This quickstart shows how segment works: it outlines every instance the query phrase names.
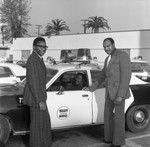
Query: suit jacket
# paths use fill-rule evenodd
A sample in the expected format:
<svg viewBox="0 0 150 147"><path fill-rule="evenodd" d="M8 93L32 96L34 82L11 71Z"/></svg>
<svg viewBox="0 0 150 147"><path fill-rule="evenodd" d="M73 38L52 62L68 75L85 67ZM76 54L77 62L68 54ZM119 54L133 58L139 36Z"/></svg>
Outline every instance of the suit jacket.
<svg viewBox="0 0 150 147"><path fill-rule="evenodd" d="M45 65L42 59L33 51L29 58L28 59L27 63L26 84L24 92L24 103L30 106L39 106L39 103L42 102L46 102L47 97L46 92L46 70Z"/></svg>
<svg viewBox="0 0 150 147"><path fill-rule="evenodd" d="M100 85L105 79L106 89L106 98L109 93L110 98L113 100L117 97L128 98L130 97L129 86L131 75L131 67L130 60L129 56L125 52L117 50L116 49L112 56L107 67L107 63L108 57L105 59L104 68L103 68L98 81L97 86Z"/></svg>

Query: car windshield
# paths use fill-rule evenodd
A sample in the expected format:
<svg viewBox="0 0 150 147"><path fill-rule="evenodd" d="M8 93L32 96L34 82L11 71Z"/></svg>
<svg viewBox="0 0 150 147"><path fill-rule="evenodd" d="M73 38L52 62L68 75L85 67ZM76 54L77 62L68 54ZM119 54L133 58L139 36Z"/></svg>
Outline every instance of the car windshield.
<svg viewBox="0 0 150 147"><path fill-rule="evenodd" d="M55 76L58 71L58 70L53 69L49 68L47 68L47 70L46 83L47 83Z"/></svg>
<svg viewBox="0 0 150 147"><path fill-rule="evenodd" d="M131 62L131 66L132 72L141 72L146 71L150 72L150 65L148 63L144 62Z"/></svg>

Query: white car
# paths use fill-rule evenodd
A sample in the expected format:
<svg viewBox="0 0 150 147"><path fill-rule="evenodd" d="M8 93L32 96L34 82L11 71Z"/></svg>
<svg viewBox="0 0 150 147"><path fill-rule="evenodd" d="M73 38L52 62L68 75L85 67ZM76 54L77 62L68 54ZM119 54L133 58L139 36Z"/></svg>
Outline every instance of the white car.
<svg viewBox="0 0 150 147"><path fill-rule="evenodd" d="M150 65L147 61L135 60L131 60L131 64L132 74L133 75L139 78L144 81L149 82L150 82Z"/></svg>
<svg viewBox="0 0 150 147"><path fill-rule="evenodd" d="M26 73L26 69L16 64L10 63L0 63L0 85L13 84L14 84L21 81L24 77L25 79Z"/></svg>
<svg viewBox="0 0 150 147"><path fill-rule="evenodd" d="M98 76L101 71L98 67L88 64L84 64L79 65L73 64L60 64L47 67L48 75L56 74L52 78L48 79L47 86L47 98L48 96L47 102L48 108L51 118L51 126L53 129L62 128L66 128L75 126L79 126L93 124L104 124L104 113L105 91L105 86L103 85L94 92L87 91L81 90L70 90L66 89L67 85L71 85L74 78L77 73L81 73L85 75L86 83L87 81L87 86L91 85L93 81L97 80ZM125 101L125 108L126 122L128 129L134 132L139 132L145 130L150 124L150 107L150 101L147 94L144 98L143 91L145 90L144 95L150 86L147 82L145 82L136 77L132 75L130 83L131 97ZM143 102L139 104L138 102L141 101L140 98L141 98ZM148 107L143 104L147 103ZM137 95L140 91L142 93ZM135 105L138 103L138 106Z"/></svg>

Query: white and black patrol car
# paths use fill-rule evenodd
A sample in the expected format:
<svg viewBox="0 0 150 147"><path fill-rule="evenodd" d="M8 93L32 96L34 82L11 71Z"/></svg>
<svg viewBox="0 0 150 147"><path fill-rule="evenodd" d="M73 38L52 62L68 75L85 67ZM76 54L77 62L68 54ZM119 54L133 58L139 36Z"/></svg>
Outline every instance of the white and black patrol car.
<svg viewBox="0 0 150 147"><path fill-rule="evenodd" d="M47 104L50 116L51 122L51 128L54 129L70 128L88 125L96 125L104 123L104 111L105 93L105 89L104 85L98 88L95 92L85 91L81 89L68 89L65 87L72 87L67 85L71 85L74 80L75 76L79 73L84 74L85 82L87 87L92 84L92 82L96 80L101 70L98 66L93 64L88 63L59 63L53 62L56 64L47 65L47 82L46 86L47 90ZM30 119L29 110L28 106L23 104L23 91L26 80L23 80L22 82L16 85L1 86L0 89L0 141L5 144L9 138L9 134L18 135L23 135L29 132ZM125 101L125 109L126 125L129 130L133 132L140 132L145 130L150 124L150 84L143 81L134 76L133 76L131 80L130 85L131 97Z"/></svg>
<svg viewBox="0 0 150 147"><path fill-rule="evenodd" d="M150 82L150 64L146 61L141 60L143 61L140 60L131 60L131 64L132 74L144 81L149 82Z"/></svg>

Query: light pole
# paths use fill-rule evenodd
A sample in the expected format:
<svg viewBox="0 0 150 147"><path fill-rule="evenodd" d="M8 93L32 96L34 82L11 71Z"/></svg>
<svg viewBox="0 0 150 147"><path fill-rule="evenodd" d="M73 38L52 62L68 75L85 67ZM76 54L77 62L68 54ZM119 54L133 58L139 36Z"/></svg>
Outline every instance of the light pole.
<svg viewBox="0 0 150 147"><path fill-rule="evenodd" d="M82 19L80 20L84 22L83 26L84 28L84 34L86 34L86 26L85 28L86 21L89 21L85 19Z"/></svg>
<svg viewBox="0 0 150 147"><path fill-rule="evenodd" d="M38 36L40 36L40 30L42 27L42 25L34 25L37 26L38 32Z"/></svg>

